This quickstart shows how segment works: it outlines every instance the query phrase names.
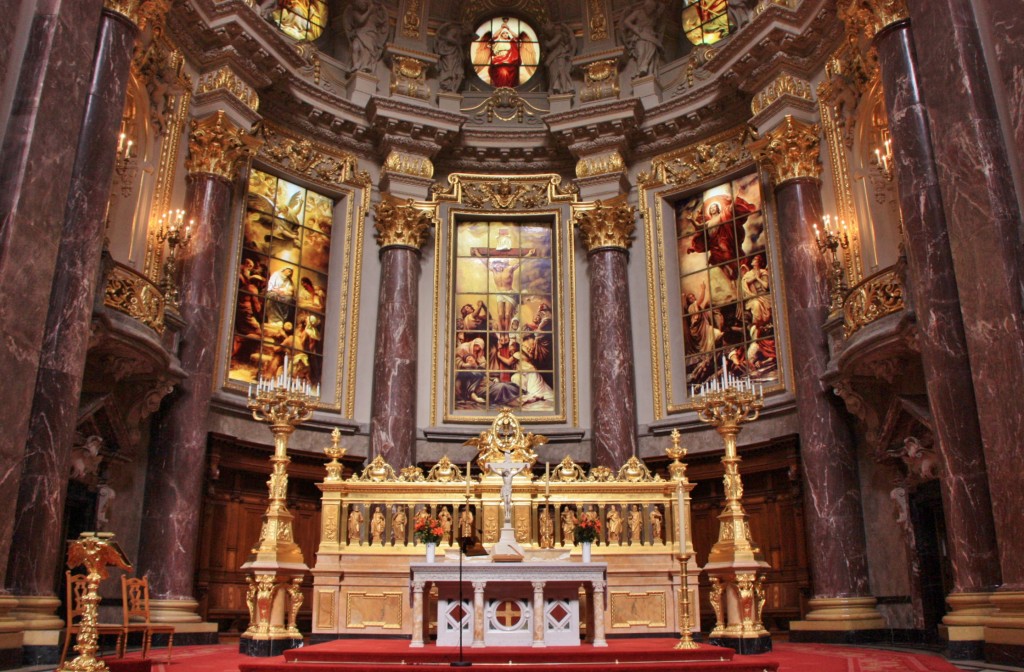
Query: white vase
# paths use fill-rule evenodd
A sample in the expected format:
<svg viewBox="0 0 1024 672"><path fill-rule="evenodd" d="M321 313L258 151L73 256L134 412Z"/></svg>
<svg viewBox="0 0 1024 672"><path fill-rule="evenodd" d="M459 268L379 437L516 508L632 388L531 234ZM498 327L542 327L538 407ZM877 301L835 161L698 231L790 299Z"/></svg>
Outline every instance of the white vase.
<svg viewBox="0 0 1024 672"><path fill-rule="evenodd" d="M436 543L426 543L426 561L429 563L435 563Z"/></svg>
<svg viewBox="0 0 1024 672"><path fill-rule="evenodd" d="M582 554L583 562L587 563L591 562L591 552L592 542L582 542Z"/></svg>

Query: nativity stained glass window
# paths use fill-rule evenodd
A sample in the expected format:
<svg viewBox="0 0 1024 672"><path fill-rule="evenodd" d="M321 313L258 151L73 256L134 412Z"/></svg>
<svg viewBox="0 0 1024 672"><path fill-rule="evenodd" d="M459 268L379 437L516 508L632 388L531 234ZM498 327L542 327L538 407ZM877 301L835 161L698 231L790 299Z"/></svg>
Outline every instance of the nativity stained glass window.
<svg viewBox="0 0 1024 672"><path fill-rule="evenodd" d="M323 344L334 203L331 199L259 170L253 170L250 177L237 280L237 294L229 375L229 379L247 383L276 377L283 368L285 356L290 357L290 375L315 385L320 383L323 369Z"/></svg>
<svg viewBox="0 0 1024 672"><path fill-rule="evenodd" d="M771 273L760 184L756 172L705 190L676 204L676 237L682 299L682 316L687 384L699 384L721 375L727 369L732 376L748 376L757 381L778 381L778 375Z"/></svg>
<svg viewBox="0 0 1024 672"><path fill-rule="evenodd" d="M327 20L328 10L326 0L278 0L277 6L271 13L271 21L283 32L294 39L302 41L314 41L322 34Z"/></svg>
<svg viewBox="0 0 1024 672"><path fill-rule="evenodd" d="M728 13L728 0L685 0L682 17L683 29L688 40L695 45L708 45L716 43L729 34L730 28Z"/></svg>
<svg viewBox="0 0 1024 672"><path fill-rule="evenodd" d="M496 88L508 87L513 88L526 83L537 71L540 60L540 50L536 32L530 25L516 18L496 17L484 22L477 28L471 46L471 62L476 73L484 82Z"/></svg>
<svg viewBox="0 0 1024 672"><path fill-rule="evenodd" d="M550 415L558 411L557 353L555 347L557 329L553 263L553 226L549 223L518 223L506 222L462 222L457 224L453 270L453 313L450 388L450 413L471 417L492 414L504 407L510 407L524 415Z"/></svg>

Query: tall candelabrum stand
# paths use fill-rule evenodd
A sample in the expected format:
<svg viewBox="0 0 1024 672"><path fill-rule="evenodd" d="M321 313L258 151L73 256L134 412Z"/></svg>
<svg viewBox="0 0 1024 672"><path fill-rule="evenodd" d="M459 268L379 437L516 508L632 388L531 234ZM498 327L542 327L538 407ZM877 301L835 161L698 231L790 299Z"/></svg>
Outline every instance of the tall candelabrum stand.
<svg viewBox="0 0 1024 672"><path fill-rule="evenodd" d="M292 515L286 507L287 487L288 441L296 426L310 418L318 400L318 390L314 391L307 383L289 377L286 357L284 373L273 381L261 381L255 391L250 389L248 406L255 420L268 423L274 438L274 453L271 458L272 470L269 481L269 503L264 517L259 539L242 568L253 574L248 577L247 604L250 614L250 625L240 639L239 651L245 655L266 657L280 655L284 650L302 646L303 640L295 622L303 600L301 586L308 569L301 550L293 536Z"/></svg>
<svg viewBox="0 0 1024 672"><path fill-rule="evenodd" d="M737 453L736 442L742 424L756 420L763 405L763 393L747 379L735 379L726 374L722 380L717 379L710 385L705 384L696 394L692 405L700 420L714 427L724 441L725 451L722 461L724 471L725 507L719 516L720 526L718 539L711 549L708 562L705 567L711 586L710 600L716 614L716 625L707 639L711 644L733 648L740 654L762 653L771 650L771 636L762 624L765 571L770 568L758 546L752 541L745 511L742 504L743 489L738 467L741 460Z"/></svg>
<svg viewBox="0 0 1024 672"><path fill-rule="evenodd" d="M80 621L74 649L79 655L60 666L57 672L102 672L109 669L103 661L96 658L99 634L97 629L98 617L98 609L101 599L98 590L100 582L108 576L107 567L114 566L126 570L133 569L117 543L113 541L113 534L101 532L83 532L79 538L69 543L67 564L70 569L84 564L87 574L85 591L81 598L83 612Z"/></svg>
<svg viewBox="0 0 1024 672"><path fill-rule="evenodd" d="M685 456L687 451L680 443L680 433L674 428L671 433L671 446L665 450L667 456L674 461L667 466L671 480L677 484L677 496L675 518L679 549L678 558L680 565L680 581L679 614L680 640L673 648L680 649L695 649L700 647L694 639L694 629L699 627L699 600L691 599L690 570L696 570L693 575L696 579L698 569L696 565L689 532L690 528L690 493L695 486L686 476L686 464L679 460ZM696 596L697 584L695 579L692 593ZM694 561L693 568L689 566Z"/></svg>

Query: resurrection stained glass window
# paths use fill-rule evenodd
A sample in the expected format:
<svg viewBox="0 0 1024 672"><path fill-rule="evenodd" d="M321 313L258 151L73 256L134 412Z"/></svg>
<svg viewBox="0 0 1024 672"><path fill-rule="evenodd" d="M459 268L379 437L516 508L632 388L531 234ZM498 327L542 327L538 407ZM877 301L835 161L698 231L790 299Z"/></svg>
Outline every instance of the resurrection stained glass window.
<svg viewBox="0 0 1024 672"><path fill-rule="evenodd" d="M271 20L280 30L296 40L305 41L314 41L322 34L326 24L328 11L326 0L278 0L277 7L271 14Z"/></svg>
<svg viewBox="0 0 1024 672"><path fill-rule="evenodd" d="M550 223L464 222L456 225L454 272L454 316L450 407L453 413L471 416L492 413L507 405L526 415L555 413L558 407L554 339L557 332L555 296L553 292L552 244L553 228Z"/></svg>
<svg viewBox="0 0 1024 672"><path fill-rule="evenodd" d="M276 377L282 369L285 356L290 357L290 374L314 384L320 384L323 366L322 356L329 268L333 203L331 199L259 170L253 170L250 179L242 241L229 378L246 383Z"/></svg>
<svg viewBox="0 0 1024 672"><path fill-rule="evenodd" d="M727 0L684 0L684 8L682 16L683 30L688 40L695 45L708 45L716 43L728 35L730 31Z"/></svg>
<svg viewBox="0 0 1024 672"><path fill-rule="evenodd" d="M676 207L676 230L682 300L682 313L687 383L698 384L718 376L727 368L731 375L747 376L760 381L778 381L774 316L774 305L760 186L757 174L753 173L714 187L681 202Z"/></svg>
<svg viewBox="0 0 1024 672"><path fill-rule="evenodd" d="M518 19L506 17L496 17L482 23L477 29L471 47L471 62L477 74L484 82L497 88L506 87L516 87L526 83L537 70L540 59L540 50L535 30L525 22Z"/></svg>

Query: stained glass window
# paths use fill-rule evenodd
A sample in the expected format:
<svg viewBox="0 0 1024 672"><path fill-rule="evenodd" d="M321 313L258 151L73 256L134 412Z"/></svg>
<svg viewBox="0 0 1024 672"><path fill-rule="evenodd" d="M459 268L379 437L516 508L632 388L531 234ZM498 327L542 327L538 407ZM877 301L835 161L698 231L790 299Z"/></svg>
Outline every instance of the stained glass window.
<svg viewBox="0 0 1024 672"><path fill-rule="evenodd" d="M314 41L322 34L326 24L328 11L326 0L278 0L276 9L271 12L271 20L280 30L296 40L305 41Z"/></svg>
<svg viewBox="0 0 1024 672"><path fill-rule="evenodd" d="M727 369L731 375L747 376L760 381L778 381L778 376L771 274L758 175L753 173L714 187L681 202L676 207L677 252L679 261L686 374L688 384L699 384L720 375Z"/></svg>
<svg viewBox="0 0 1024 672"><path fill-rule="evenodd" d="M471 61L477 74L484 82L497 88L506 87L516 87L526 83L537 70L540 59L540 50L535 30L528 24L518 19L506 17L496 17L482 23L476 31L471 47Z"/></svg>
<svg viewBox="0 0 1024 672"><path fill-rule="evenodd" d="M684 0L684 7L682 18L684 32L688 40L695 45L708 45L716 43L729 34L728 0Z"/></svg>
<svg viewBox="0 0 1024 672"><path fill-rule="evenodd" d="M458 414L478 416L508 406L523 414L551 414L557 410L556 354L554 344L557 331L552 261L552 226L548 223L464 222L457 225L454 266L454 311L451 389L452 411Z"/></svg>
<svg viewBox="0 0 1024 672"><path fill-rule="evenodd" d="M323 345L332 229L333 203L331 199L259 170L253 170L250 179L242 241L229 378L247 383L276 377L282 369L285 355L290 358L292 375L313 385L321 383Z"/></svg>

